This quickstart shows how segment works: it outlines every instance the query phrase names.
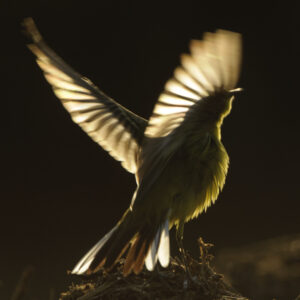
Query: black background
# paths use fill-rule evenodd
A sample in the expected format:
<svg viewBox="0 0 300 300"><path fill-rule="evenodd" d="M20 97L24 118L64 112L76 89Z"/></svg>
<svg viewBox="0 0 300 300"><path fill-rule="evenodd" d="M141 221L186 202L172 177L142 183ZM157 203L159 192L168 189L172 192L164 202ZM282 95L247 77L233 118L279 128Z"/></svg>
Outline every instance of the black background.
<svg viewBox="0 0 300 300"><path fill-rule="evenodd" d="M232 112L223 125L223 141L232 160L225 187L215 205L197 219L186 225L184 242L187 249L197 255L197 237L202 236L205 240L215 244L215 250L242 245L272 237L299 232L299 115L299 34L298 9L287 2L209 2L199 1L178 3L165 1L157 5L147 1L134 2L124 1L53 1L20 1L1 2L1 73L2 77L1 116L1 152L2 164L0 227L1 232L0 273L0 299L8 299L22 271L28 265L34 265L35 271L30 290L35 299L47 299L51 288L61 291L65 289L68 281L66 273L91 246L115 224L129 204L135 185L135 179L73 123L45 81L31 54L25 46L26 40L21 33L20 24L24 17L32 16L49 45L75 69L89 78L105 92L123 105L146 118L150 115L154 104L165 83L179 62L179 54L188 51L188 41L193 38L200 39L203 32L221 28L240 32L243 36L243 66L239 85L245 89L234 102ZM172 253L177 253L173 244Z"/></svg>

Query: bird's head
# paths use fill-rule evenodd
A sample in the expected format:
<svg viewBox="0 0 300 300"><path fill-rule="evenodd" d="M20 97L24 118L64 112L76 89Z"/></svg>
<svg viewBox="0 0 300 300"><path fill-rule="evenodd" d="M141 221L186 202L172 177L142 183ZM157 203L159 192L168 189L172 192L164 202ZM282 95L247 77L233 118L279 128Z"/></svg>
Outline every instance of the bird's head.
<svg viewBox="0 0 300 300"><path fill-rule="evenodd" d="M230 112L232 107L232 103L235 98L236 97L234 96L244 90L241 88L236 88L228 91L224 91L219 94L219 92L216 96L215 107L217 107L216 111L219 119L217 123L218 127L222 126L223 120Z"/></svg>

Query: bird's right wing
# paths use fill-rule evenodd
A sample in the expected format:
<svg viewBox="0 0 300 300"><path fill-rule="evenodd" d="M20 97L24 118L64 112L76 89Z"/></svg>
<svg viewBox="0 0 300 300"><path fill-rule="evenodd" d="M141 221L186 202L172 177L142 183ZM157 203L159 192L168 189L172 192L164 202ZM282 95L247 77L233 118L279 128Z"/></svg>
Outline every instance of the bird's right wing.
<svg viewBox="0 0 300 300"><path fill-rule="evenodd" d="M241 53L241 35L237 33L224 30L219 30L215 33L205 33L204 37L202 41L196 40L192 41L190 47L191 55L185 54L181 56L181 66L175 69L174 76L166 83L164 92L160 96L155 106L147 127L144 135L151 138L158 138L167 136L180 126L185 118L188 111L197 103L205 98L209 101L210 97L220 92L226 91L229 92L233 91L238 79L240 71Z"/></svg>
<svg viewBox="0 0 300 300"><path fill-rule="evenodd" d="M76 72L69 66L52 50L47 45L38 31L32 19L30 18L24 20L24 28L34 43L28 45L29 49L37 56L37 63L44 73L45 78L52 87L55 94L61 101L63 105L70 114L73 121L79 125L88 135L104 149L108 151L112 157L121 162L122 166L131 173L135 173L137 168L136 163L137 154L144 135L144 131L148 121L136 115L119 104L99 90L93 83Z"/></svg>

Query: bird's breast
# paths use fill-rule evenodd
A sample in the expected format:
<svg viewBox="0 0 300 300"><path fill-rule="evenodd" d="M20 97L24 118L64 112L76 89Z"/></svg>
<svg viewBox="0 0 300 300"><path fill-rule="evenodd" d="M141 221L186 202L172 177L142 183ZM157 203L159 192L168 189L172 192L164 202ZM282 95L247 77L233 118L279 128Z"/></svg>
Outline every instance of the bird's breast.
<svg viewBox="0 0 300 300"><path fill-rule="evenodd" d="M190 219L197 217L199 213L205 211L211 204L215 202L221 189L223 188L228 168L229 158L225 149L219 139L212 135L208 134L201 139L187 143L177 153L170 162L169 181L173 183L175 187L174 192L177 191L172 195L171 216L172 222L175 223L182 221L186 222Z"/></svg>
<svg viewBox="0 0 300 300"><path fill-rule="evenodd" d="M195 217L200 213L205 210L216 200L218 195L224 184L229 162L228 156L224 147L216 135L206 133L195 137L190 136L180 143L172 145L167 144L162 146L161 142L148 148L139 174L140 180L136 195L132 203L132 208L151 219L162 218L169 212L170 225L182 222L186 222L190 219Z"/></svg>

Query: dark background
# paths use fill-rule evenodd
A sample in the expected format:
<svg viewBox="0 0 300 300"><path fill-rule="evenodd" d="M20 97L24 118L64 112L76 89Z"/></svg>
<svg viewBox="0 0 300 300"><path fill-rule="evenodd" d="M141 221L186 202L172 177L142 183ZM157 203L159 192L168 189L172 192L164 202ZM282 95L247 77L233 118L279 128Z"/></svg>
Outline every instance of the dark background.
<svg viewBox="0 0 300 300"><path fill-rule="evenodd" d="M206 3L202 1L174 3L170 1L155 5L147 1L134 2L124 1L54 1L17 1L1 2L1 73L2 77L1 118L1 152L2 164L0 227L1 232L0 253L0 299L8 299L26 265L33 265L35 270L30 287L31 299L47 299L51 288L59 292L65 290L70 280L66 274L89 248L116 223L129 204L135 185L134 178L74 124L52 92L34 61L34 57L25 46L26 39L21 35L20 24L24 17L32 16L49 45L75 69L89 78L106 93L134 112L148 118L155 102L165 83L179 62L179 54L188 50L189 39L201 38L203 32L221 28L240 32L243 36L243 66L239 85L244 88L244 92L238 95L231 114L225 121L223 128L223 141L232 160L225 187L215 205L185 228L185 247L197 255L197 239L200 235L207 241L214 243L216 252L222 248L244 245L268 238L299 232L299 123L299 73L298 69L299 43L298 8L283 2L269 1L232 3L227 1ZM172 253L177 253L173 244Z"/></svg>

